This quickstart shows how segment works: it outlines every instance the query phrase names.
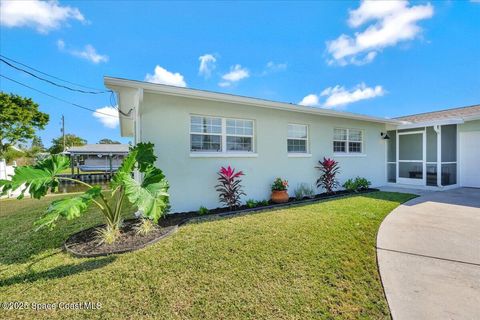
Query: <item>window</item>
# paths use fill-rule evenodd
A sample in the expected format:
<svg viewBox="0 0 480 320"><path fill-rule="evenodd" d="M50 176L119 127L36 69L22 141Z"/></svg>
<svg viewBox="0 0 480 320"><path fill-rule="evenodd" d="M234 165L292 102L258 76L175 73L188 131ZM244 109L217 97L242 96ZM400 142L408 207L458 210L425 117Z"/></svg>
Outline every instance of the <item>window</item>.
<svg viewBox="0 0 480 320"><path fill-rule="evenodd" d="M215 117L195 116L191 116L190 127L191 152L253 152L253 120L229 119Z"/></svg>
<svg viewBox="0 0 480 320"><path fill-rule="evenodd" d="M253 152L253 121L249 120L226 119L226 137L227 151L236 151Z"/></svg>
<svg viewBox="0 0 480 320"><path fill-rule="evenodd" d="M334 130L333 149L334 153L363 153L363 131L356 129L342 129L336 128Z"/></svg>
<svg viewBox="0 0 480 320"><path fill-rule="evenodd" d="M190 130L191 134L191 151L216 152L220 152L222 149L222 119L220 118L193 116L191 118Z"/></svg>
<svg viewBox="0 0 480 320"><path fill-rule="evenodd" d="M307 153L308 137L308 130L307 125L293 124L288 124L287 145L287 151L290 153Z"/></svg>

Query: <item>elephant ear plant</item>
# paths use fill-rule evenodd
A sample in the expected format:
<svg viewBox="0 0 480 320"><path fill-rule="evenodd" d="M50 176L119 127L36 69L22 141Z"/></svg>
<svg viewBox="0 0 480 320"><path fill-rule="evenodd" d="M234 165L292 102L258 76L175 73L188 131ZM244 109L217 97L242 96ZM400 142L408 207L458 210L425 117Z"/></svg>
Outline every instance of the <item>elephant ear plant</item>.
<svg viewBox="0 0 480 320"><path fill-rule="evenodd" d="M120 234L123 205L126 199L142 213L142 222L145 226L141 230L150 230L148 226L158 222L159 218L165 214L169 204L168 183L162 171L154 166L156 158L153 151L153 143L138 143L128 154L123 161L121 166L112 178L109 190L103 192L99 186L94 186L79 180L58 175L65 169L69 168L70 164L69 158L61 155L54 155L32 166L17 167L11 181L5 180L0 180L0 187L3 194L10 190L22 189L18 199L22 199L27 191L36 199L44 197L48 191L55 192L61 180L72 181L88 188L84 193L73 197L53 201L47 209L44 215L34 223L38 230L43 227L53 228L58 219L63 218L69 220L80 217L93 202L103 214L106 224L106 228L99 230L100 241L111 244L117 240ZM141 183L131 177L134 170L138 170L144 178Z"/></svg>

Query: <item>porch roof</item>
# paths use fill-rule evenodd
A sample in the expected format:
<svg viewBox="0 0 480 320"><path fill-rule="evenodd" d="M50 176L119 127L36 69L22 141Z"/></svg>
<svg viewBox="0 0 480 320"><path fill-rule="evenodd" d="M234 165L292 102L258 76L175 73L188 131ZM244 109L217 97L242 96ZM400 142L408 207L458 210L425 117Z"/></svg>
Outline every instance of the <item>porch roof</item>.
<svg viewBox="0 0 480 320"><path fill-rule="evenodd" d="M475 120L480 119L480 105L475 105L469 106L443 110L431 112L422 113L411 115L394 118L398 120L410 123L430 123L434 124L437 122L444 122L450 120L460 120L462 123L466 121Z"/></svg>

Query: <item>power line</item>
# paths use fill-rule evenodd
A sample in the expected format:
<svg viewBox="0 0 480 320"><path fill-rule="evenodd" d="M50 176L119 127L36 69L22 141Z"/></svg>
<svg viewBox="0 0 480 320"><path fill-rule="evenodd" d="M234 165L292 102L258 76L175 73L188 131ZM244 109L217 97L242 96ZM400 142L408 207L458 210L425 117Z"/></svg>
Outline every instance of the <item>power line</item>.
<svg viewBox="0 0 480 320"><path fill-rule="evenodd" d="M82 85L69 81L60 78L34 68L18 61L5 56L1 54L0 53L0 57L1 57L14 63L18 64L27 68L34 71L44 75L61 81L67 83L80 87L82 87L88 89L95 90L100 92L105 93L111 92L111 89L106 91L102 89L95 88Z"/></svg>
<svg viewBox="0 0 480 320"><path fill-rule="evenodd" d="M40 80L46 82L55 86L63 88L71 91L83 93L88 94L101 94L106 93L109 91L96 92L92 91L88 91L77 89L72 88L49 80L36 75L35 74L12 64L0 57L0 61L17 70L23 72Z"/></svg>
<svg viewBox="0 0 480 320"><path fill-rule="evenodd" d="M32 90L45 95L62 102L75 106L75 107L90 111L95 113L104 115L117 118L120 116L117 116L98 111L87 107L82 106L77 104L63 99L52 95L43 91L34 88L30 86L3 75L1 74L0 73L0 77L2 77L13 82L28 88Z"/></svg>

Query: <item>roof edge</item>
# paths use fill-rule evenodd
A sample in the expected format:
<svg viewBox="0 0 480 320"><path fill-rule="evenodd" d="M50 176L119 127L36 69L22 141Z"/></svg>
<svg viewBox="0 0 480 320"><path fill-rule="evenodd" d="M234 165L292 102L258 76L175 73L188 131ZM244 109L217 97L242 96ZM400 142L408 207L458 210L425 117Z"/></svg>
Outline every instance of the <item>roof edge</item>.
<svg viewBox="0 0 480 320"><path fill-rule="evenodd" d="M128 79L105 76L104 81L105 86L113 90L119 87L142 89L148 92L199 99L244 104L258 107L262 107L294 112L306 113L350 119L395 125L402 124L397 120L389 119L353 113L313 107L303 106L295 104L268 100L224 93L195 89L172 86Z"/></svg>

